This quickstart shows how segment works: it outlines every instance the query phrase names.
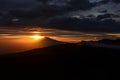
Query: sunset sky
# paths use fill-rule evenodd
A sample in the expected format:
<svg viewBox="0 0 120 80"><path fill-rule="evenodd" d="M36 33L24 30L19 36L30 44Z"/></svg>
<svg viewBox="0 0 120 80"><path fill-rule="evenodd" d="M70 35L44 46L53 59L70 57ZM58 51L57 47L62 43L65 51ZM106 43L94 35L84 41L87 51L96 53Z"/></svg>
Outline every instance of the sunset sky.
<svg viewBox="0 0 120 80"><path fill-rule="evenodd" d="M4 43L8 43L15 42L19 42L20 39L22 42L37 41L32 38L40 39L40 37L49 37L56 40L60 41L69 42L79 42L84 40L86 41L93 40L97 40L105 38L112 38L112 39L116 38L120 38L120 0L0 0L0 45L4 45Z"/></svg>

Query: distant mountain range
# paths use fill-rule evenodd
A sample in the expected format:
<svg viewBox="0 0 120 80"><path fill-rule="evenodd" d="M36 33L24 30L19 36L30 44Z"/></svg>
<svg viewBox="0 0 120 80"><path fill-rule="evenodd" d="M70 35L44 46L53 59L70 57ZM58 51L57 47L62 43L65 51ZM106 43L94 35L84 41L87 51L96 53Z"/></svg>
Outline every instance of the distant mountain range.
<svg viewBox="0 0 120 80"><path fill-rule="evenodd" d="M97 47L101 47L115 49L120 49L120 39L101 39L103 40L95 41L83 41L79 44L84 45L85 45Z"/></svg>
<svg viewBox="0 0 120 80"><path fill-rule="evenodd" d="M120 50L111 49L105 48L96 47L92 46L82 45L71 43L67 43L65 44L61 44L47 47L43 48L34 49L32 50L14 54L2 55L0 57L0 74L6 73L4 74L5 76L10 75L8 76L17 75L21 78L23 78L27 77L27 79L34 78L36 78L42 80L50 79L55 80L81 80L79 79L86 80L90 79L95 80L100 80L98 79L105 80L106 80L112 76L114 78L113 80L115 80L120 77L119 76L120 68L118 65L120 64ZM112 78L111 79L108 80L112 80ZM48 38L47 40L49 40ZM113 73L115 74L112 74ZM107 77L104 77L105 76Z"/></svg>
<svg viewBox="0 0 120 80"><path fill-rule="evenodd" d="M106 39L98 41L84 41L80 43L66 43L54 40L54 39L49 38L45 37L42 41L39 41L46 45L48 47L39 48L27 51L17 53L1 55L0 58L0 74L6 73L3 75L8 76L17 75L21 78L27 77L27 79L31 79L32 77L43 80L49 80L47 79L58 80L86 80L90 79L95 80L117 80L119 78L120 66L120 49L116 49L115 46L116 44L118 47L117 43L119 43L119 40L106 40ZM22 75L24 74L25 76ZM112 75L112 79L111 77Z"/></svg>
<svg viewBox="0 0 120 80"><path fill-rule="evenodd" d="M58 41L48 37L46 37L34 43L26 43L25 45L25 42L20 44L21 43L16 44L18 43L13 43L8 46L7 45L3 45L3 46L4 47L0 46L1 50L0 48L0 54L11 53L21 52L29 50L38 48L42 48L61 44L66 44L66 42ZM104 40L94 41L83 41L78 43L78 44L90 46L98 47L111 48L116 49L120 49L120 39L102 39Z"/></svg>
<svg viewBox="0 0 120 80"><path fill-rule="evenodd" d="M103 40L99 40L98 43L108 44L115 45L120 45L120 39L101 39Z"/></svg>
<svg viewBox="0 0 120 80"><path fill-rule="evenodd" d="M10 75L18 75L20 79L21 78L27 77L27 79L35 78L33 80L36 78L42 80L46 80L50 79L55 80L86 80L90 79L95 80L113 80L120 79L119 77L120 67L120 49L116 49L112 48L101 47L90 45L86 45L86 44L91 42L84 42L85 44L77 43L68 43L55 45L42 48L39 48L31 50L18 53L14 54L10 54L2 55L0 57L0 74L6 73L4 74L5 76ZM60 43L57 41L49 38L45 38L44 42L48 44L48 42L52 43L57 42L55 43ZM100 41L96 42L92 42L92 44L102 44L98 42Z"/></svg>

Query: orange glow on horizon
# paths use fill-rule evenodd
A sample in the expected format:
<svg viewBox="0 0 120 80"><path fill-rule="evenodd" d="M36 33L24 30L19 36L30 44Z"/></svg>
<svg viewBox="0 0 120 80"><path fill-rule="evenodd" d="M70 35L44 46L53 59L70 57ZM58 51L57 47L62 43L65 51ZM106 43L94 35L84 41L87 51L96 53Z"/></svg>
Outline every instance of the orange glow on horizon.
<svg viewBox="0 0 120 80"><path fill-rule="evenodd" d="M34 35L29 37L36 40L39 40L45 37L38 35Z"/></svg>
<svg viewBox="0 0 120 80"><path fill-rule="evenodd" d="M42 33L38 31L33 31L35 32L30 32L36 34Z"/></svg>

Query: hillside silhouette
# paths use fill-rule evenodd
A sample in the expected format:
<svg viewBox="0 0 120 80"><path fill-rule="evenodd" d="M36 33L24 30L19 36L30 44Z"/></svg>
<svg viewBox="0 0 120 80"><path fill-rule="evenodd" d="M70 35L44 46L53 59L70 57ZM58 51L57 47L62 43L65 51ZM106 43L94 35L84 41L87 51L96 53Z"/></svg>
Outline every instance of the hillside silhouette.
<svg viewBox="0 0 120 80"><path fill-rule="evenodd" d="M43 39L39 41L40 43L38 44L42 43L42 44L38 46L46 47L56 45L60 44L64 44L66 42L58 41L48 37L44 37Z"/></svg>
<svg viewBox="0 0 120 80"><path fill-rule="evenodd" d="M39 79L44 80L48 79L57 80L86 80L90 79L95 80L115 80L119 78L120 66L119 67L120 61L120 50L118 49L114 49L102 47L98 47L87 45L80 44L76 43L68 43L64 44L61 44L47 47L43 48L34 49L32 50L14 54L2 55L0 57L0 62L1 66L0 67L2 75L15 75L19 76L19 79L26 79L24 78L25 76L28 80L30 78L34 80Z"/></svg>
<svg viewBox="0 0 120 80"><path fill-rule="evenodd" d="M103 40L99 40L98 43L110 44L115 45L120 45L120 39L101 39Z"/></svg>
<svg viewBox="0 0 120 80"><path fill-rule="evenodd" d="M24 41L20 41L16 42L18 41L14 42L5 42L1 44L0 42L0 56L1 54L5 54L12 53L21 52L33 49L46 47L60 44L64 44L66 42L58 41L48 37L44 37L44 38L37 40L33 40L33 43L31 40L30 42Z"/></svg>

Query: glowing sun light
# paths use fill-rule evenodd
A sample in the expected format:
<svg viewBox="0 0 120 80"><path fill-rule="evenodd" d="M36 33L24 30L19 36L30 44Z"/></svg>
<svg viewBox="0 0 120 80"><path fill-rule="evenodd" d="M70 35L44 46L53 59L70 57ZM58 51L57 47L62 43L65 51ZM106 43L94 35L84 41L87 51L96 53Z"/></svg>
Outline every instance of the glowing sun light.
<svg viewBox="0 0 120 80"><path fill-rule="evenodd" d="M35 36L31 36L29 37L34 39L37 40L44 38L43 36L37 35L33 35Z"/></svg>

